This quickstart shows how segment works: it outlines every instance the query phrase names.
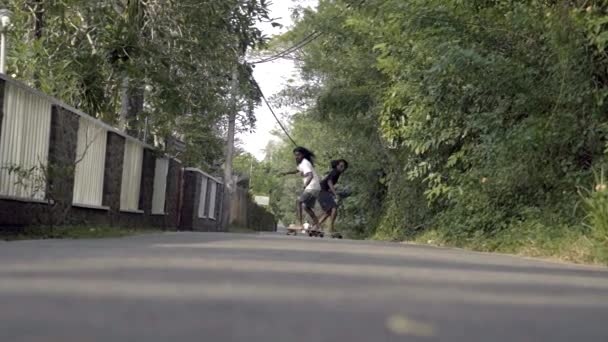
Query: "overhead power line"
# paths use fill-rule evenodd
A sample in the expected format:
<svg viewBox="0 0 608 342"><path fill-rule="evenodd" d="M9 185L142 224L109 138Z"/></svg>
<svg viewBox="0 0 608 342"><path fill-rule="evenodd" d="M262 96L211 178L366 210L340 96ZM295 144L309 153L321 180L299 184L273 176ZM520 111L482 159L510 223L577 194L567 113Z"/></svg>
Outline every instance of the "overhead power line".
<svg viewBox="0 0 608 342"><path fill-rule="evenodd" d="M266 63L282 58L304 47L322 35L323 32L315 30L306 36L297 43L290 47L274 55L261 59L257 61L249 62L250 65ZM250 76L253 84L259 92L264 102L272 114L278 124L285 134L294 145L299 146L291 136L274 111L274 110L265 96L261 88L251 72ZM365 3L366 0L362 0L357 4L360 6ZM336 14L331 20L336 18L341 14ZM351 4L349 4L345 7L351 8Z"/></svg>
<svg viewBox="0 0 608 342"><path fill-rule="evenodd" d="M290 47L274 55L261 59L257 61L249 62L249 64L260 64L270 62L281 58L302 48L309 44L323 34L323 32L314 30L297 43ZM364 4L366 0L361 0L356 6L360 6ZM328 20L333 20L342 14L342 13L335 15ZM352 4L347 4L345 7L349 9L352 8Z"/></svg>
<svg viewBox="0 0 608 342"><path fill-rule="evenodd" d="M265 96L258 83L253 76L251 73L251 77L253 84L259 92L264 102L274 117L276 121L285 134L293 144L295 146L299 146L296 142L291 136L274 111L272 107L269 102Z"/></svg>
<svg viewBox="0 0 608 342"><path fill-rule="evenodd" d="M289 48L282 51L276 54L262 59L257 61L250 62L249 64L260 64L270 62L281 58L302 48L309 44L323 34L322 32L313 31L313 32L309 34L304 38Z"/></svg>

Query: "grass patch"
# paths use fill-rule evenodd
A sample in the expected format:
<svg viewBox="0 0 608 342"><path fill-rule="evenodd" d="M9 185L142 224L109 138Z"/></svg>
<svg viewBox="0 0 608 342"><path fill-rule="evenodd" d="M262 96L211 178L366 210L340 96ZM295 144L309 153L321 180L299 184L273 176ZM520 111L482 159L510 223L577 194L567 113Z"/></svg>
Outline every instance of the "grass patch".
<svg viewBox="0 0 608 342"><path fill-rule="evenodd" d="M417 243L443 246L458 247L476 251L512 254L530 257L536 257L575 263L586 264L608 265L608 246L575 230L566 227L554 229L550 234L540 229L526 231L510 229L500 234L489 236L480 235L469 239L455 239L442 230L430 229L416 236L413 241Z"/></svg>
<svg viewBox="0 0 608 342"><path fill-rule="evenodd" d="M123 237L135 235L155 233L163 232L159 229L153 228L137 228L139 229L104 226L62 226L51 229L47 227L30 227L10 229L0 229L0 240L8 241L25 240L52 239L97 239Z"/></svg>

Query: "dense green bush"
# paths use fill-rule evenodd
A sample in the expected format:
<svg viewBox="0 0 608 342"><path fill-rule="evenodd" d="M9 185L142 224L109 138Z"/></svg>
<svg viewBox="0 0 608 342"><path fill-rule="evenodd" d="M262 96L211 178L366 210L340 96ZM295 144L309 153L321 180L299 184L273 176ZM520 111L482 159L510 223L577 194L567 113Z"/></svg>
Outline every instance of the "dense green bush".
<svg viewBox="0 0 608 342"><path fill-rule="evenodd" d="M594 238L601 244L608 245L608 190L606 185L606 181L603 168L600 174L596 178L596 183L594 188L590 190L586 189L581 189L580 193L581 195L582 206L586 215L585 217L587 225L590 228Z"/></svg>
<svg viewBox="0 0 608 342"><path fill-rule="evenodd" d="M365 230L368 236L391 239L417 239L481 249L567 257L574 260L598 261L605 244L608 205L604 192L594 191L584 193L581 200L578 189L592 186L594 170L605 162L608 82L608 14L605 2L494 1L398 0L369 0L365 1L321 1L317 11L303 11L299 23L282 39L294 41L314 29L324 32L318 39L305 47L299 56L305 77L312 85L305 93L296 88L285 90L285 97L294 101L308 98L309 107L303 115L323 129L313 136L321 141L332 133L331 144L316 145L321 149L338 146L348 153L354 168L378 170L375 177L352 171L345 178L345 182L356 185L359 192L352 203L360 209L346 211L344 221L352 223L355 216L374 226ZM384 190L369 196L375 183L381 183ZM585 210L576 210L581 201ZM296 131L300 121L293 121Z"/></svg>

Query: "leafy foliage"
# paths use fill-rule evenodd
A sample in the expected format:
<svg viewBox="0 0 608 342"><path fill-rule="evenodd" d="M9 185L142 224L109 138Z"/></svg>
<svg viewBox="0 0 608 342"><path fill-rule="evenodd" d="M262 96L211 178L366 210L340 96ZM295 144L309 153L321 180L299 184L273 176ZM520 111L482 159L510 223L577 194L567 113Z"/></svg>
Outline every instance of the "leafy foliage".
<svg viewBox="0 0 608 342"><path fill-rule="evenodd" d="M347 1L322 1L316 11L305 10L296 26L281 39L297 41L313 30L324 33L297 54L301 69L310 86L305 89L295 87L285 90L283 101L310 105L292 124L295 132L305 128L307 135L299 141L317 151L347 158L353 166L344 180L357 186L352 208L343 211L342 222L351 227L360 221L365 228L358 230L368 236L403 239L434 234L445 243L491 250L524 250L538 242L588 235L593 238L602 227L594 222L591 235L583 223L584 218L575 208L579 199L576 188L593 182L593 169L605 161L607 73L606 44L608 40L605 2L502 1L388 0Z"/></svg>
<svg viewBox="0 0 608 342"><path fill-rule="evenodd" d="M591 190L581 189L580 193L583 207L586 214L586 219L596 239L601 242L604 243L608 242L608 190L607 192L604 170L602 169L601 173L596 178L596 186Z"/></svg>
<svg viewBox="0 0 608 342"><path fill-rule="evenodd" d="M71 209L71 194L69 189L65 185L66 180L73 179L76 165L81 161L76 161L74 164L62 165L58 163L51 162L47 164L40 162L31 167L26 167L16 164L6 166L2 168L10 175L15 177L15 181L14 185L24 197L33 199L41 196L44 200L45 205L41 206L35 202L27 203L27 211L32 215L34 223L38 225L44 225L48 227L51 233L56 225L64 225Z"/></svg>
<svg viewBox="0 0 608 342"><path fill-rule="evenodd" d="M263 44L265 39L255 25L258 21L269 21L266 0L233 0L211 1L183 0L111 0L107 1L75 0L44 1L40 0L2 0L1 5L13 12L7 73L110 123L125 125L130 134L136 135L143 130L147 119L151 133L161 141L171 135L191 138L186 158L198 164L210 157L221 153L216 137L222 132L225 114L232 109L228 95L233 69L238 68L240 84L239 103L245 115L242 123L251 128L255 121L251 111L259 97L248 81L249 69L238 66L240 56L247 50ZM199 154L200 146L195 144L213 142L207 146L208 154ZM121 118L125 111L129 112L129 117Z"/></svg>

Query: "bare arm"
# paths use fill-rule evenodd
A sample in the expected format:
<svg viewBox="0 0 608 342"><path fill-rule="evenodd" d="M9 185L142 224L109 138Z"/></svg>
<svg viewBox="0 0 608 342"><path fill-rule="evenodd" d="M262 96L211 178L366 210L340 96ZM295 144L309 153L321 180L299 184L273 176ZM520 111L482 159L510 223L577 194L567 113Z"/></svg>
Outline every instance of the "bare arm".
<svg viewBox="0 0 608 342"><path fill-rule="evenodd" d="M295 171L291 171L283 172L279 173L280 176L293 175L298 173L300 171L296 170Z"/></svg>
<svg viewBox="0 0 608 342"><path fill-rule="evenodd" d="M308 172L310 173L305 174L305 182L304 187L306 190L306 187L310 184L313 179L313 175L312 172Z"/></svg>
<svg viewBox="0 0 608 342"><path fill-rule="evenodd" d="M330 179L328 181L328 185L331 191L337 199L337 197L338 197L334 182Z"/></svg>

